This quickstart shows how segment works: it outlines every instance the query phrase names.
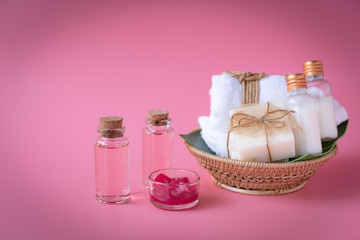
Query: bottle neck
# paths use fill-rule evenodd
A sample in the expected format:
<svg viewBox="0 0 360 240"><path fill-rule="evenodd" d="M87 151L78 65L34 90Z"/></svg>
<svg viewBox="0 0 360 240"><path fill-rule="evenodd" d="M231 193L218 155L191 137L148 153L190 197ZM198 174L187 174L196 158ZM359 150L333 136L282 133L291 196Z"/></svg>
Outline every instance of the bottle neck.
<svg viewBox="0 0 360 240"><path fill-rule="evenodd" d="M148 117L147 119L146 117L145 122L147 125L147 129L148 129L153 132L162 132L166 131L170 129L171 119L159 120L158 121L150 120Z"/></svg>
<svg viewBox="0 0 360 240"><path fill-rule="evenodd" d="M98 126L98 131L100 134L102 138L113 139L119 138L123 137L125 131L125 127L121 128L113 129L106 129L99 127Z"/></svg>
<svg viewBox="0 0 360 240"><path fill-rule="evenodd" d="M297 89L293 89L287 92L287 95L290 96L302 94L307 94L307 88L301 88Z"/></svg>
<svg viewBox="0 0 360 240"><path fill-rule="evenodd" d="M157 125L147 124L147 127L150 131L155 132L162 132L166 131L170 129L170 123L169 123L165 125Z"/></svg>
<svg viewBox="0 0 360 240"><path fill-rule="evenodd" d="M311 75L306 77L306 79L308 82L316 80L320 80L323 79L323 74L318 74L316 75Z"/></svg>

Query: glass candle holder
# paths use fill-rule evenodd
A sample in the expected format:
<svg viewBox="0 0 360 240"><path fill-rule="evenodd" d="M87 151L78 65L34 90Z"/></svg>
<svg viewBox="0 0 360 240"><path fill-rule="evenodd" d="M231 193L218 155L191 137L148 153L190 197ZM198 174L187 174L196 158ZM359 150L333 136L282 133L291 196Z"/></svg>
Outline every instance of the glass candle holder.
<svg viewBox="0 0 360 240"><path fill-rule="evenodd" d="M149 176L149 188L150 202L155 206L162 209L171 210L181 210L190 208L195 206L198 202L199 190L200 176L195 172L190 170L184 169L163 169L152 172Z"/></svg>

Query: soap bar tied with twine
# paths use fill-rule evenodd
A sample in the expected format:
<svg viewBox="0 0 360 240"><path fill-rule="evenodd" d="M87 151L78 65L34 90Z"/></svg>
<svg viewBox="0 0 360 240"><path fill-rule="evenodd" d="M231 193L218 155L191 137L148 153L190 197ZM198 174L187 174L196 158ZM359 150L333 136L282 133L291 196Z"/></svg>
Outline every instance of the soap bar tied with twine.
<svg viewBox="0 0 360 240"><path fill-rule="evenodd" d="M265 135L267 152L270 162L274 161L269 146L269 137L275 134L278 134L284 131L291 131L290 120L286 117L293 111L284 110L273 106L274 110L271 110L269 101L266 104L266 110L265 114L261 114L257 112L253 114L249 114L244 112L245 111L236 112L231 116L230 127L227 137L227 149L228 155L230 158L229 141L231 132L235 132L238 134L250 136L255 137L260 137Z"/></svg>
<svg viewBox="0 0 360 240"><path fill-rule="evenodd" d="M285 127L286 123L284 117L288 121L287 115L291 120L290 112L282 109L270 110L270 103L267 103L267 108L266 113L262 116L256 116L240 112L236 113L231 116L231 120L230 127L227 137L227 150L228 156L230 159L229 143L230 133L235 129L247 129L248 134L252 135L264 134L258 130L264 129L266 140L266 145L268 156L271 162L273 161L270 150L269 143L269 136L273 131L275 129L279 130ZM259 80L267 76L267 74L263 72L259 73L244 72L230 71L226 71L222 74L226 74L238 79L242 86L242 106L246 106L255 105L259 103ZM234 125L234 118L238 119L236 120L237 125Z"/></svg>

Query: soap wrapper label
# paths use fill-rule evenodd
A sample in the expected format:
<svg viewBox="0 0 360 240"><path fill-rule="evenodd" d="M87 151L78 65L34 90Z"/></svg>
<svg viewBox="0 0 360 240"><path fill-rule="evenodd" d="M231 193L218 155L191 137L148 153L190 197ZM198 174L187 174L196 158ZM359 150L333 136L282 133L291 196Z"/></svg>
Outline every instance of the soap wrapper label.
<svg viewBox="0 0 360 240"><path fill-rule="evenodd" d="M268 103L242 107L230 111L230 128L227 141L228 152L229 158L248 161L263 162L271 162L283 159L290 158L295 156L295 149L294 136L292 130L292 125L290 120L291 116L289 111L283 109L282 103Z"/></svg>

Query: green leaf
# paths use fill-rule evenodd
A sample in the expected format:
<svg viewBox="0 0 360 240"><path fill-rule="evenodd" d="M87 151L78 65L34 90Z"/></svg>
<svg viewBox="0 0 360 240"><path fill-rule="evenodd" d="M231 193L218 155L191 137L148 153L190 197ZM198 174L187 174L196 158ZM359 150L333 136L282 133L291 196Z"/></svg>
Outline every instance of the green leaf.
<svg viewBox="0 0 360 240"><path fill-rule="evenodd" d="M345 133L347 130L349 120L342 122L337 128L338 128L338 136L336 139L326 142L322 143L323 150L323 154L316 155L308 154L295 159L290 159L291 162L304 161L314 159L322 156L325 155L331 151L332 151L335 146L337 141L342 137L343 137ZM186 134L180 134L181 137L189 144L193 146L202 151L215 155L215 153L209 148L201 137L200 133L202 129L198 129Z"/></svg>
<svg viewBox="0 0 360 240"><path fill-rule="evenodd" d="M298 158L292 159L289 160L292 162L303 161L318 158L325 155L331 151L332 151L335 146L337 141L342 137L343 137L345 133L347 130L349 120L347 120L339 125L337 128L338 128L338 136L336 139L322 143L322 149L323 147L322 154L317 155L309 154L304 155Z"/></svg>
<svg viewBox="0 0 360 240"><path fill-rule="evenodd" d="M180 135L186 142L200 150L215 155L215 153L209 148L200 135L201 130L200 128L198 129L193 131L188 134L180 134Z"/></svg>

